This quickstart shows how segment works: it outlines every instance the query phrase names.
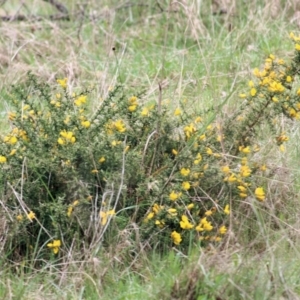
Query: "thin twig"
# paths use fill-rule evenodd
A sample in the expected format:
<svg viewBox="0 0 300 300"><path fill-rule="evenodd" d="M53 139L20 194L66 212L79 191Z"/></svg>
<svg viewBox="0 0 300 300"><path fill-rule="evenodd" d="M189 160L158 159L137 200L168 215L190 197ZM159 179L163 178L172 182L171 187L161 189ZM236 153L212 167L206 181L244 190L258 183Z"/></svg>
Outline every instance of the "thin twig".
<svg viewBox="0 0 300 300"><path fill-rule="evenodd" d="M41 16L29 15L29 16L21 14L16 14L18 15L12 15L0 16L0 20L1 20L4 22L26 21L42 21L46 19L49 19L53 21L58 20L70 20L69 15L61 14L57 14L46 16Z"/></svg>
<svg viewBox="0 0 300 300"><path fill-rule="evenodd" d="M61 3L55 0L43 0L43 1L48 3L55 7L58 11L66 15L70 14L69 13L67 8Z"/></svg>

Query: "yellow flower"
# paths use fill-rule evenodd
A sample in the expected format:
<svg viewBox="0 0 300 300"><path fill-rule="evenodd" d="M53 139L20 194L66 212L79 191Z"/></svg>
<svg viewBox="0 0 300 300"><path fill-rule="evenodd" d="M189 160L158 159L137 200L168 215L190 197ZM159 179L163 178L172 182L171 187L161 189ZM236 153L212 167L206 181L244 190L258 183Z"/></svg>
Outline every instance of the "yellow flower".
<svg viewBox="0 0 300 300"><path fill-rule="evenodd" d="M177 154L178 156L178 151L174 149L172 149L172 154L176 156Z"/></svg>
<svg viewBox="0 0 300 300"><path fill-rule="evenodd" d="M158 205L156 202L152 208L153 212L157 214L158 212L164 208L164 206Z"/></svg>
<svg viewBox="0 0 300 300"><path fill-rule="evenodd" d="M199 136L199 140L202 141L206 139L206 135L204 134L203 134Z"/></svg>
<svg viewBox="0 0 300 300"><path fill-rule="evenodd" d="M294 108L290 108L289 111L289 115L293 118L295 118L297 115L297 113L295 109Z"/></svg>
<svg viewBox="0 0 300 300"><path fill-rule="evenodd" d="M241 165L243 166L247 165L248 161L247 157L243 157L241 160Z"/></svg>
<svg viewBox="0 0 300 300"><path fill-rule="evenodd" d="M210 231L214 228L213 227L210 222L207 222L203 224L203 229L206 231Z"/></svg>
<svg viewBox="0 0 300 300"><path fill-rule="evenodd" d="M180 222L180 227L183 229L190 229L194 227L194 225L190 223L187 216L186 215L182 215L182 219L181 217L182 220Z"/></svg>
<svg viewBox="0 0 300 300"><path fill-rule="evenodd" d="M0 164L3 164L7 162L7 158L4 156L0 155Z"/></svg>
<svg viewBox="0 0 300 300"><path fill-rule="evenodd" d="M115 211L114 210L110 210L106 212L102 211L100 211L99 216L100 214L101 224L102 225L104 225L102 226L106 225L107 222L109 217L115 215Z"/></svg>
<svg viewBox="0 0 300 300"><path fill-rule="evenodd" d="M250 147L249 146L245 147L241 146L239 147L239 151L245 154L247 154L251 153Z"/></svg>
<svg viewBox="0 0 300 300"><path fill-rule="evenodd" d="M187 138L190 138L191 135L196 132L196 129L193 124L192 124L185 126L184 129L185 134Z"/></svg>
<svg viewBox="0 0 300 300"><path fill-rule="evenodd" d="M163 228L164 224L165 224L163 220L162 221L158 220L156 220L155 223L155 225L157 225L161 228Z"/></svg>
<svg viewBox="0 0 300 300"><path fill-rule="evenodd" d="M255 193L256 199L260 201L264 201L265 199L265 193L262 187L259 187L255 189Z"/></svg>
<svg viewBox="0 0 300 300"><path fill-rule="evenodd" d="M174 114L176 116L177 116L181 115L181 111L180 108L176 108Z"/></svg>
<svg viewBox="0 0 300 300"><path fill-rule="evenodd" d="M282 152L286 151L285 150L285 146L283 144L279 146L279 150Z"/></svg>
<svg viewBox="0 0 300 300"><path fill-rule="evenodd" d="M189 204L187 205L187 209L190 210L193 208L194 208L194 203Z"/></svg>
<svg viewBox="0 0 300 300"><path fill-rule="evenodd" d="M133 112L137 109L137 105L130 105L128 108L129 111L132 112Z"/></svg>
<svg viewBox="0 0 300 300"><path fill-rule="evenodd" d="M281 83L276 81L272 81L269 85L268 90L271 92L279 92L279 93L284 91L285 88L284 87Z"/></svg>
<svg viewBox="0 0 300 300"><path fill-rule="evenodd" d="M175 201L183 194L181 192L177 193L173 191L172 191L169 196L170 200Z"/></svg>
<svg viewBox="0 0 300 300"><path fill-rule="evenodd" d="M251 175L251 169L246 165L242 165L240 168L240 175L243 177L247 177Z"/></svg>
<svg viewBox="0 0 300 300"><path fill-rule="evenodd" d="M248 96L244 93L240 93L242 94L239 94L239 97L243 99L247 97Z"/></svg>
<svg viewBox="0 0 300 300"><path fill-rule="evenodd" d="M168 213L172 216L176 216L177 214L177 210L174 208L170 208L169 210L168 208Z"/></svg>
<svg viewBox="0 0 300 300"><path fill-rule="evenodd" d="M209 210L205 212L205 216L211 216L213 213L213 211L211 210Z"/></svg>
<svg viewBox="0 0 300 300"><path fill-rule="evenodd" d="M73 211L73 206L71 206L73 205L69 206L67 212L67 216L70 217Z"/></svg>
<svg viewBox="0 0 300 300"><path fill-rule="evenodd" d="M100 214L101 224L102 225L104 226L107 222L107 216L106 212L100 211L99 216Z"/></svg>
<svg viewBox="0 0 300 300"><path fill-rule="evenodd" d="M194 164L196 164L196 165L200 163L202 161L202 157L200 153L198 153L195 160L194 159Z"/></svg>
<svg viewBox="0 0 300 300"><path fill-rule="evenodd" d="M202 120L203 119L199 116L197 117L196 118L194 122L197 123L201 122Z"/></svg>
<svg viewBox="0 0 300 300"><path fill-rule="evenodd" d="M155 214L153 213L155 212L151 212L149 213L148 213L145 219L145 221L147 221L153 218Z"/></svg>
<svg viewBox="0 0 300 300"><path fill-rule="evenodd" d="M117 121L113 123L114 127L118 132L122 133L126 131L126 128L124 122L121 120L117 120Z"/></svg>
<svg viewBox="0 0 300 300"><path fill-rule="evenodd" d="M141 114L144 118L145 117L149 115L149 109L146 107L144 107L141 112Z"/></svg>
<svg viewBox="0 0 300 300"><path fill-rule="evenodd" d="M202 226L202 224L200 224L195 227L196 231L200 232L205 230L204 229Z"/></svg>
<svg viewBox="0 0 300 300"><path fill-rule="evenodd" d="M20 213L19 216L18 214L16 218L18 221L22 221L23 217Z"/></svg>
<svg viewBox="0 0 300 300"><path fill-rule="evenodd" d="M206 149L206 153L209 155L213 155L213 150L212 152L211 148L207 147Z"/></svg>
<svg viewBox="0 0 300 300"><path fill-rule="evenodd" d="M294 39L295 36L293 32L290 32L289 37L292 39Z"/></svg>
<svg viewBox="0 0 300 300"><path fill-rule="evenodd" d="M289 140L289 138L284 134L281 135L276 138L278 144L280 144Z"/></svg>
<svg viewBox="0 0 300 300"><path fill-rule="evenodd" d="M293 80L291 76L287 76L286 79L286 81L289 83L293 81L291 80Z"/></svg>
<svg viewBox="0 0 300 300"><path fill-rule="evenodd" d="M128 100L131 105L137 105L137 97L135 96L133 96Z"/></svg>
<svg viewBox="0 0 300 300"><path fill-rule="evenodd" d="M66 78L62 79L58 79L56 80L59 85L63 88L66 89L67 85L67 83L68 79Z"/></svg>
<svg viewBox="0 0 300 300"><path fill-rule="evenodd" d="M247 190L245 187L240 185L241 186L237 186L237 188L238 188L240 192L246 192Z"/></svg>
<svg viewBox="0 0 300 300"><path fill-rule="evenodd" d="M189 182L186 181L182 183L182 188L187 191L187 190L191 189L189 188L191 187Z"/></svg>
<svg viewBox="0 0 300 300"><path fill-rule="evenodd" d="M255 88L251 88L250 93L250 94L253 98L257 93L257 90Z"/></svg>
<svg viewBox="0 0 300 300"><path fill-rule="evenodd" d="M265 164L261 166L260 169L260 170L264 172L265 170L266 172L267 168Z"/></svg>
<svg viewBox="0 0 300 300"><path fill-rule="evenodd" d="M83 127L88 128L92 125L91 124L90 121L82 121L81 124Z"/></svg>
<svg viewBox="0 0 300 300"><path fill-rule="evenodd" d="M175 245L179 245L181 243L182 239L180 233L179 233L175 231L174 230L171 234L171 239L172 237L173 242Z"/></svg>
<svg viewBox="0 0 300 300"><path fill-rule="evenodd" d="M296 43L295 45L295 49L298 51L300 51L300 44Z"/></svg>
<svg viewBox="0 0 300 300"><path fill-rule="evenodd" d="M186 168L182 168L180 171L181 175L185 177L189 175L190 171L190 169Z"/></svg>
<svg viewBox="0 0 300 300"><path fill-rule="evenodd" d="M219 233L222 235L226 234L227 230L226 226L222 225L224 226L221 226L219 229Z"/></svg>
<svg viewBox="0 0 300 300"><path fill-rule="evenodd" d="M18 140L17 137L13 136L6 136L5 138L4 136L4 141L5 143L13 145L16 144Z"/></svg>
<svg viewBox="0 0 300 300"><path fill-rule="evenodd" d="M86 103L87 97L86 95L82 95L78 97L74 102L74 104L78 107L79 107L84 104Z"/></svg>
<svg viewBox="0 0 300 300"><path fill-rule="evenodd" d="M58 143L61 145L63 145L67 143L75 143L76 139L74 135L73 136L73 132L64 130L60 132L60 134L62 137L63 138L58 138Z"/></svg>
<svg viewBox="0 0 300 300"><path fill-rule="evenodd" d="M53 242L52 243L48 243L47 246L48 248L52 249L53 253L56 254L59 252L59 249L61 245L61 241L59 240L53 240Z"/></svg>
<svg viewBox="0 0 300 300"><path fill-rule="evenodd" d="M231 214L230 213L230 206L227 204L224 209L224 213L227 215Z"/></svg>
<svg viewBox="0 0 300 300"><path fill-rule="evenodd" d="M62 138L58 138L57 142L58 140L58 144L62 145L66 143L65 142Z"/></svg>
<svg viewBox="0 0 300 300"><path fill-rule="evenodd" d="M112 209L108 211L107 214L107 215L112 216L114 216L116 214L114 209Z"/></svg>
<svg viewBox="0 0 300 300"><path fill-rule="evenodd" d="M259 152L260 151L260 147L258 145L254 145L253 150L255 152Z"/></svg>
<svg viewBox="0 0 300 300"><path fill-rule="evenodd" d="M31 211L27 214L27 218L31 221L35 218L35 213Z"/></svg>
<svg viewBox="0 0 300 300"><path fill-rule="evenodd" d="M12 112L9 112L8 115L9 120L11 121L15 120L16 116L16 113Z"/></svg>
<svg viewBox="0 0 300 300"><path fill-rule="evenodd" d="M106 158L105 160L105 157L101 156L103 157L99 158L98 162L101 163L105 162Z"/></svg>
<svg viewBox="0 0 300 300"><path fill-rule="evenodd" d="M201 219L200 223L195 229L198 231L211 231L213 229L213 225L212 227L211 222L207 221L206 217L205 217Z"/></svg>
<svg viewBox="0 0 300 300"><path fill-rule="evenodd" d="M29 109L31 107L27 104L23 106L23 111L25 111Z"/></svg>
<svg viewBox="0 0 300 300"><path fill-rule="evenodd" d="M236 174L232 174L227 178L228 182L232 182L231 183L236 181L237 179L235 175Z"/></svg>
<svg viewBox="0 0 300 300"><path fill-rule="evenodd" d="M225 173L226 174L227 174L231 171L230 170L229 166L223 166L221 169L221 171Z"/></svg>

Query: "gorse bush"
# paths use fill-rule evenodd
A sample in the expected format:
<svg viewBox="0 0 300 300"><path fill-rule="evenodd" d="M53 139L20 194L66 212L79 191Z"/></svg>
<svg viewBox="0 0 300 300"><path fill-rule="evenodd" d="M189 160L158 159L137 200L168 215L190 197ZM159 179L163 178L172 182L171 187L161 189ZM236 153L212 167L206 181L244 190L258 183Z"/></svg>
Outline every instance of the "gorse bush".
<svg viewBox="0 0 300 300"><path fill-rule="evenodd" d="M47 258L83 248L93 250L107 242L130 224L136 224L143 242L163 248L174 245L183 249L192 243L220 242L225 236L228 230L231 211L242 201L252 201L264 202L267 198L267 158L260 154L261 149L272 148L273 144L262 145L260 139L261 130L268 130L273 142L283 151L288 137L281 127L280 119L284 116L290 119L300 119L300 89L297 83L300 59L300 38L290 34L295 44L295 56L289 63L270 54L263 67L254 71L254 79L250 81L248 90L239 95L239 104L228 117L223 115L222 109L226 102L217 107L195 112L185 100L177 107L173 107L168 101L146 102L142 94L130 95L121 85L112 90L106 99L100 101L93 111L89 105L92 91L88 89L78 93L69 92L67 79L57 80L58 86L54 89L29 73L27 83L13 87L10 100L11 110L8 114L9 130L2 133L0 148L1 185L2 201L9 229L4 248L10 258L17 259L27 256L31 258Z"/></svg>

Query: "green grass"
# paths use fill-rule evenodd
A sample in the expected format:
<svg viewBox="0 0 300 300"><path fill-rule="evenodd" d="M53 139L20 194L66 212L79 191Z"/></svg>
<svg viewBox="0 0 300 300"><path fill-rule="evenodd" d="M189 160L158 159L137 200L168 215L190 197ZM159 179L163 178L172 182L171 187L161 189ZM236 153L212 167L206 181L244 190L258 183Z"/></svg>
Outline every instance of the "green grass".
<svg viewBox="0 0 300 300"><path fill-rule="evenodd" d="M72 88L95 86L94 106L107 94L110 87L120 81L133 91L145 91L144 101L158 101L158 84L163 86L162 99L170 99L170 107L176 107L181 100L188 99L192 109L198 110L212 105L219 105L232 90L236 92L247 84L252 69L261 65L265 57L271 53L287 59L292 51L292 44L288 40L288 31L297 30L290 22L290 10L274 19L265 14L262 1L254 1L256 5L239 4L232 16L211 15L209 5L201 4L203 31L198 28L192 15L187 15L183 8L176 12L161 12L156 5L135 6L114 10L120 1L107 1L107 5L99 8L96 1L90 1L86 9L86 17L96 12L102 16L96 19L75 17L69 22L15 22L4 24L0 29L0 94L1 130L7 126L2 116L9 110L6 98L12 84L17 84L24 79L26 72L31 71L46 81L54 84L56 77L68 77ZM235 231L230 232L228 242L216 247L190 249L189 255L174 250L162 255L153 250L147 251L126 238L112 249L101 249L97 256L85 262L79 262L74 258L67 258L59 263L48 264L41 270L24 270L22 264L13 266L5 264L0 269L0 299L198 299L300 299L299 258L299 211L297 202L299 191L299 134L298 125L287 125L287 130L292 132L287 152L281 157L274 157L273 165L279 165L272 184L277 189L265 211L251 206L248 214L232 220ZM54 8L40 1L33 1L34 13L52 13ZM19 1L8 1L3 7L11 13L17 11ZM79 8L74 1L68 0L66 4L73 13ZM238 105L230 100L230 105L224 108L224 113ZM164 9L168 7L166 1L162 1ZM262 136L266 143L269 136ZM227 30L230 22L232 30ZM21 12L28 13L24 7Z"/></svg>

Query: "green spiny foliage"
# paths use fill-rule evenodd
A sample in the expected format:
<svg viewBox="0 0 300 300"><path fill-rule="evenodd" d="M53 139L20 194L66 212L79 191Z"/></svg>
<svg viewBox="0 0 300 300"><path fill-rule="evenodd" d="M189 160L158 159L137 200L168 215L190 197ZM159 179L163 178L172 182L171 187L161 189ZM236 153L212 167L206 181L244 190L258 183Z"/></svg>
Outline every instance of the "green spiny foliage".
<svg viewBox="0 0 300 300"><path fill-rule="evenodd" d="M228 119L223 116L222 109L226 102L217 108L197 112L190 110L188 101L182 101L179 107L170 109L170 103L159 99L158 103L146 102L142 94L130 95L123 86L118 86L110 92L107 98L99 102L98 108L91 112L87 104L92 94L90 89L75 94L68 91L68 79L57 80L58 86L55 90L29 73L26 84L13 87L11 94L10 131L2 134L0 146L1 189L11 230L5 246L9 257L17 259L26 255L32 258L48 258L83 246L92 249L105 241L107 229L115 235L129 224L136 223L141 232L142 239L150 245L157 245L161 248L168 247L174 244L183 250L191 243L199 243L204 246L209 242L219 242L227 234L231 209L243 201L257 200L262 203L266 198L267 162L262 161L259 153L265 145L261 144L259 137L261 130L269 127L273 142L284 152L284 144L288 139L278 120L283 116L292 119L300 119L300 93L296 86L299 61L299 38L291 35L295 43L295 58L290 62L286 62L271 55L267 58L263 70L254 69L255 80L249 82L249 91L239 95L243 100Z"/></svg>

